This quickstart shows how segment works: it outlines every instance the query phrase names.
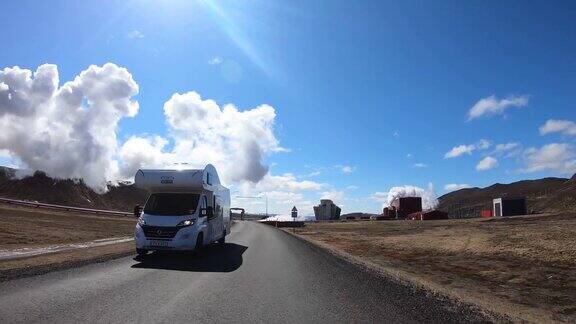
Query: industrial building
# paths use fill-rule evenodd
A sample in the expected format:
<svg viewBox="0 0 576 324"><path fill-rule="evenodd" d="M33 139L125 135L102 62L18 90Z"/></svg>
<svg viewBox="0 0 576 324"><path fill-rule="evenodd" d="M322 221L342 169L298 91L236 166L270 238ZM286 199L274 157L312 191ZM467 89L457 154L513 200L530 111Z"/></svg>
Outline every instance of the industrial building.
<svg viewBox="0 0 576 324"><path fill-rule="evenodd" d="M391 207L395 209L396 213L396 217L399 219L406 219L408 216L410 214L422 211L422 197L400 197L395 199L390 203Z"/></svg>
<svg viewBox="0 0 576 324"><path fill-rule="evenodd" d="M448 213L442 211L436 210L431 210L429 211L423 212L423 211L412 213L408 215L407 219L412 220L434 220L449 219L448 214Z"/></svg>
<svg viewBox="0 0 576 324"><path fill-rule="evenodd" d="M382 215L383 219L396 219L397 217L397 215L396 208L391 206L389 207L384 207Z"/></svg>
<svg viewBox="0 0 576 324"><path fill-rule="evenodd" d="M320 201L320 205L313 207L316 220L320 221L321 220L339 220L340 218L341 208L334 204L332 200L328 199L323 199Z"/></svg>
<svg viewBox="0 0 576 324"><path fill-rule="evenodd" d="M493 200L493 216L495 217L508 216L525 215L527 214L526 199L524 198L498 198Z"/></svg>

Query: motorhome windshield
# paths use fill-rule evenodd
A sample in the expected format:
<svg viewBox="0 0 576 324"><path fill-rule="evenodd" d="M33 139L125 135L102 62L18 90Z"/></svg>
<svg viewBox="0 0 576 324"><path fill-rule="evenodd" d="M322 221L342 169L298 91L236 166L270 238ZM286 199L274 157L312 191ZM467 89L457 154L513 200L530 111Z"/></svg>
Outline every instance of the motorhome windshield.
<svg viewBox="0 0 576 324"><path fill-rule="evenodd" d="M154 215L169 215L176 216L193 214L197 207L199 199L199 194L185 193L155 193L150 196L144 208L144 213Z"/></svg>

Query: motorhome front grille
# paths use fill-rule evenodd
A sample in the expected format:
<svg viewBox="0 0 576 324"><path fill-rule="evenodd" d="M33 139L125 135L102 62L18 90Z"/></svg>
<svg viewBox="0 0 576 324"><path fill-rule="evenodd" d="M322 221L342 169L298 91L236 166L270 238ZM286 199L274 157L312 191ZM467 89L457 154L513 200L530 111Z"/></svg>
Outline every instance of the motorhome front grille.
<svg viewBox="0 0 576 324"><path fill-rule="evenodd" d="M172 238L175 236L179 229L178 227L153 226L143 225L145 226L142 226L144 233L147 238Z"/></svg>

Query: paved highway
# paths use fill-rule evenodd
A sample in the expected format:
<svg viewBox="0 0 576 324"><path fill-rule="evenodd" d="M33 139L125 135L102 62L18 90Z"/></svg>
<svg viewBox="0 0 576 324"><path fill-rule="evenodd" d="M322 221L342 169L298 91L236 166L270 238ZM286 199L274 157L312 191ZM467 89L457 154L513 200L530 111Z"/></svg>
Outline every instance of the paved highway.
<svg viewBox="0 0 576 324"><path fill-rule="evenodd" d="M304 322L327 323L354 322L480 322L486 320L472 311L433 298L392 281L380 279L276 229L252 222L240 222L234 226L226 245L222 247L209 247L202 258L163 255L153 256L145 263L140 263L131 257L0 283L0 323L39 322L140 323L157 322L279 322L300 323Z"/></svg>

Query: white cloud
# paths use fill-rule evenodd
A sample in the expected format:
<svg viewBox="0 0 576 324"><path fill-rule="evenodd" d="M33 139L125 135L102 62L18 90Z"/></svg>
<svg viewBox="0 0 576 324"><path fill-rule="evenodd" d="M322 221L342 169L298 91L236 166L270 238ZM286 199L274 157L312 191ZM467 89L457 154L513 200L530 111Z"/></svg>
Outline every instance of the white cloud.
<svg viewBox="0 0 576 324"><path fill-rule="evenodd" d="M161 166L167 164L179 162L176 157L162 151L168 143L168 140L159 136L154 136L144 137L132 136L123 144L119 151L122 161L122 170L124 174L123 178L131 178L136 170L144 166Z"/></svg>
<svg viewBox="0 0 576 324"><path fill-rule="evenodd" d="M266 193L268 197L268 199L275 200L280 203L287 204L294 204L295 202L302 201L304 198L302 194L301 193L282 191L271 191Z"/></svg>
<svg viewBox="0 0 576 324"><path fill-rule="evenodd" d="M359 188L358 186L354 185L350 185L346 187L346 189L353 190L355 190Z"/></svg>
<svg viewBox="0 0 576 324"><path fill-rule="evenodd" d="M309 178L318 176L328 169L325 167L313 167L309 165L305 165L305 167L308 169L313 169L309 173L298 176L301 178Z"/></svg>
<svg viewBox="0 0 576 324"><path fill-rule="evenodd" d="M496 144L495 149L490 152L490 155L503 156L507 158L511 157L516 156L522 153L522 149L520 143L513 142L508 143Z"/></svg>
<svg viewBox="0 0 576 324"><path fill-rule="evenodd" d="M428 165L424 163L415 163L414 162L413 167L418 168L426 168Z"/></svg>
<svg viewBox="0 0 576 324"><path fill-rule="evenodd" d="M497 144L496 147L495 152L497 153L501 153L509 151L519 147L519 143L514 142L510 142L510 143Z"/></svg>
<svg viewBox="0 0 576 324"><path fill-rule="evenodd" d="M12 157L10 153L11 152L5 149L0 149L0 158L10 158Z"/></svg>
<svg viewBox="0 0 576 324"><path fill-rule="evenodd" d="M396 130L393 134L394 139L395 138L399 138L400 136L399 132L397 131Z"/></svg>
<svg viewBox="0 0 576 324"><path fill-rule="evenodd" d="M137 30L135 30L128 32L126 35L127 38L132 39L140 39L145 37L144 34Z"/></svg>
<svg viewBox="0 0 576 324"><path fill-rule="evenodd" d="M410 159L414 156L410 153L408 153L407 155L406 153L406 158L409 159Z"/></svg>
<svg viewBox="0 0 576 324"><path fill-rule="evenodd" d="M558 120L550 119L543 125L538 129L541 135L558 132L564 135L576 135L576 123L572 121L566 120Z"/></svg>
<svg viewBox="0 0 576 324"><path fill-rule="evenodd" d="M105 190L107 180L114 180L118 170L118 164L115 158L118 146L116 135L118 123L124 117L133 117L138 112L139 104L131 98L138 93L138 86L128 71L110 62L100 67L93 65L76 76L73 80L59 86L58 68L54 65L45 64L37 68L35 72L17 67L0 69L0 118L0 149L9 151L11 156L19 159L25 168L44 171L51 176L58 178L83 178L86 184L100 191Z"/></svg>
<svg viewBox="0 0 576 324"><path fill-rule="evenodd" d="M476 148L480 150L485 150L491 147L492 143L488 140L486 139L482 139L476 144Z"/></svg>
<svg viewBox="0 0 576 324"><path fill-rule="evenodd" d="M529 96L525 95L517 96L512 95L504 99L499 100L493 95L482 99L475 103L468 113L468 121L486 115L502 114L507 108L514 107L522 107L527 105L529 101Z"/></svg>
<svg viewBox="0 0 576 324"><path fill-rule="evenodd" d="M479 162L476 167L476 170L480 171L484 171L492 169L497 167L498 165L498 161L495 157L488 156L479 161Z"/></svg>
<svg viewBox="0 0 576 324"><path fill-rule="evenodd" d="M257 190L267 191L280 190L298 191L313 190L319 190L325 187L325 185L317 182L307 180L299 181L293 174L287 173L282 175L275 175L267 174L259 183L250 185Z"/></svg>
<svg viewBox="0 0 576 324"><path fill-rule="evenodd" d="M566 174L570 175L576 172L576 151L572 145L565 143L553 143L542 146L540 149L532 147L526 150L524 155L526 166L522 171L527 172L554 171L562 174Z"/></svg>
<svg viewBox="0 0 576 324"><path fill-rule="evenodd" d="M328 199L332 200L335 204L340 205L344 200L345 195L343 191L333 190L329 190L331 191L326 191L321 193L320 199Z"/></svg>
<svg viewBox="0 0 576 324"><path fill-rule="evenodd" d="M217 56L213 57L208 60L208 64L211 65L218 65L222 63L223 61L221 57Z"/></svg>
<svg viewBox="0 0 576 324"><path fill-rule="evenodd" d="M445 159L458 157L464 154L472 155L470 154L476 149L476 145L458 145L460 146L453 147L450 151L446 153L444 157Z"/></svg>
<svg viewBox="0 0 576 324"><path fill-rule="evenodd" d="M371 199L381 202L388 202L388 192L375 192L370 196L370 200Z"/></svg>
<svg viewBox="0 0 576 324"><path fill-rule="evenodd" d="M471 188L471 186L467 184L462 184L450 183L452 184L447 184L443 187L446 192L450 192L458 190L467 188Z"/></svg>
<svg viewBox="0 0 576 324"><path fill-rule="evenodd" d="M458 157L464 154L471 155L473 151L478 150L486 150L492 146L492 142L486 139L480 139L477 144L464 145L460 145L453 147L450 151L446 153L444 157L445 159Z"/></svg>
<svg viewBox="0 0 576 324"><path fill-rule="evenodd" d="M322 172L319 170L315 170L317 171L313 171L305 175L305 177L314 177L320 175Z"/></svg>
<svg viewBox="0 0 576 324"><path fill-rule="evenodd" d="M341 165L337 165L336 168L340 169L341 172L347 174L353 173L356 169L356 167L355 166Z"/></svg>
<svg viewBox="0 0 576 324"><path fill-rule="evenodd" d="M165 165L176 162L187 162L193 167L201 167L208 163L214 164L221 173L221 177L226 183L248 181L254 183L261 181L268 173L268 167L264 163L265 156L270 153L285 151L280 146L273 132L274 120L276 116L274 108L268 105L262 105L252 109L241 111L231 104L221 107L214 101L209 99L203 100L197 92L190 92L183 94L175 94L164 105L164 112L168 123L170 136L174 142L174 148L170 151L162 151L159 155L158 161ZM135 172L135 165L147 166L148 160L136 161L132 159L130 164L123 164L122 172L129 177ZM123 146L139 144L150 139L133 137ZM159 147L151 144L143 147ZM134 152L138 147L130 149ZM128 151L123 147L122 152Z"/></svg>

